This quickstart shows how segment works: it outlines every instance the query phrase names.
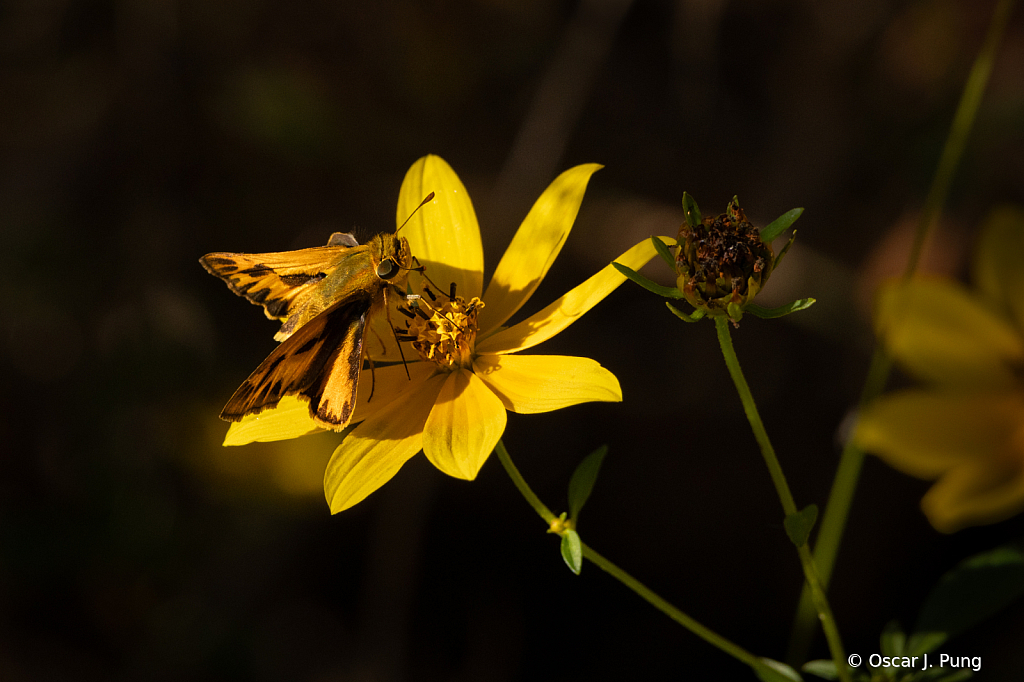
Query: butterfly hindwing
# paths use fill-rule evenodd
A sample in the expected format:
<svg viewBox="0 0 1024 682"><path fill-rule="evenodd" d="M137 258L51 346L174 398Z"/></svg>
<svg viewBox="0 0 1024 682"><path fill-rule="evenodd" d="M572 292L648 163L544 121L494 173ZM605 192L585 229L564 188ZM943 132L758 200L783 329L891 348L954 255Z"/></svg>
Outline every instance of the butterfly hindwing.
<svg viewBox="0 0 1024 682"><path fill-rule="evenodd" d="M351 416L362 357L363 333L372 299L366 296L352 296L332 306L301 327L271 353L238 389L228 402L220 416L227 421L238 421L243 417L276 406L285 395L294 395L309 402L311 417L324 428L339 429L347 424Z"/></svg>

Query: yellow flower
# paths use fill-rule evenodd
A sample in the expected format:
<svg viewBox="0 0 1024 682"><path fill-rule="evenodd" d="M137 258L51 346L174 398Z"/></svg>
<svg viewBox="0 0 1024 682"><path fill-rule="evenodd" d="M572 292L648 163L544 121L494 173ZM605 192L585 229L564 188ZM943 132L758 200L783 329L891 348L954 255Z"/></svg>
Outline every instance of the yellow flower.
<svg viewBox="0 0 1024 682"><path fill-rule="evenodd" d="M1024 511L1024 350L1024 210L1005 208L993 212L985 226L972 264L976 293L945 279L919 279L886 287L880 294L877 316L878 330L890 353L915 375L930 383L932 388L907 390L885 395L866 409L853 435L857 443L901 471L923 479L939 479L922 500L922 508L934 527L944 533L1004 519Z"/></svg>
<svg viewBox="0 0 1024 682"><path fill-rule="evenodd" d="M501 326L525 303L543 279L569 234L591 174L601 167L595 164L578 166L560 175L538 199L510 244L485 291L483 287L483 253L477 220L466 189L449 165L437 156L426 156L415 163L406 176L399 195L397 218L400 224L430 191L436 193L433 202L422 208L402 230L432 285L415 273L410 273L410 289L423 297L390 312L391 322L400 335L405 362L401 361L391 328L382 314L365 339L375 370L362 372L353 422L359 422L335 451L325 473L325 492L333 514L354 505L392 478L406 461L422 450L435 466L452 477L473 480L504 431L508 411L535 414L589 401L621 401L621 389L614 375L589 358L514 354L538 344L565 329L626 279L610 265L536 314L508 328ZM315 430L304 403L289 397L276 407L232 425L224 445L295 437ZM615 260L637 270L654 256L654 248L647 239Z"/></svg>

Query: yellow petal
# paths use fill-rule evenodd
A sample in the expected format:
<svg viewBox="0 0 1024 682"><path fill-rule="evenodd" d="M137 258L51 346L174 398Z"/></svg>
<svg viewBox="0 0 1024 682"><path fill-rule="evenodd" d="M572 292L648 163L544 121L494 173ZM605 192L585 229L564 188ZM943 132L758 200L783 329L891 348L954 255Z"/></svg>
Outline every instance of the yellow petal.
<svg viewBox="0 0 1024 682"><path fill-rule="evenodd" d="M273 441L294 438L322 430L312 421L307 403L292 396L285 396L279 403L277 407L263 411L257 414L246 416L240 421L231 423L223 443L224 446L237 446L259 441Z"/></svg>
<svg viewBox="0 0 1024 682"><path fill-rule="evenodd" d="M274 441L294 438L321 431L310 417L308 403L293 396L285 396L276 407L245 417L240 421L231 423L223 443L224 446L237 446L255 442ZM360 375L357 403L353 416L352 423L362 421L417 383L423 381L433 370L433 366L420 362L409 362L408 369L412 384L403 365L380 367L374 370L364 369ZM368 401L372 389L373 395L372 400Z"/></svg>
<svg viewBox="0 0 1024 682"><path fill-rule="evenodd" d="M876 318L879 332L890 352L912 372L922 378L948 386L1001 389L1013 387L1017 382L1012 366L1024 362L1024 340L1009 323L986 307L965 289L953 282L935 278L922 278L906 283L893 283L883 288L879 295Z"/></svg>
<svg viewBox="0 0 1024 682"><path fill-rule="evenodd" d="M405 462L421 450L424 424L443 381L443 377L432 377L401 398L393 401L357 427L334 452L327 466L324 481L325 494L332 513L337 513L358 503L393 477Z"/></svg>
<svg viewBox="0 0 1024 682"><path fill-rule="evenodd" d="M554 180L535 203L512 240L488 285L484 298L487 304L480 316L480 329L484 334L500 326L519 309L537 288L562 248L574 223L591 175L603 166L588 163L565 171Z"/></svg>
<svg viewBox="0 0 1024 682"><path fill-rule="evenodd" d="M1024 422L1024 397L1021 393L951 394L909 389L887 395L870 404L859 417L853 438L860 447L877 455L893 467L913 476L925 479L933 479L968 460L988 457L1006 447L1018 426Z"/></svg>
<svg viewBox="0 0 1024 682"><path fill-rule="evenodd" d="M952 533L965 527L998 522L1024 511L1024 469L1019 461L1016 467L1004 467L993 461L977 460L954 468L932 487L922 500L921 506L932 525L941 532Z"/></svg>
<svg viewBox="0 0 1024 682"><path fill-rule="evenodd" d="M393 401L411 390L415 390L434 372L435 364L416 361L406 365L400 364L376 368L372 370L368 368L361 370L356 404L352 417L352 422L356 423L370 418Z"/></svg>
<svg viewBox="0 0 1024 682"><path fill-rule="evenodd" d="M457 285L457 293L467 299L481 295L483 278L483 252L478 222L467 191L450 166L440 156L428 155L415 162L406 175L401 187L396 216L397 224L401 225L430 192L434 192L436 198L417 212L401 231L401 235L408 239L412 253L427 269L425 274L446 293L451 282Z"/></svg>
<svg viewBox="0 0 1024 682"><path fill-rule="evenodd" d="M592 359L580 357L559 356L483 355L473 364L477 374L501 400L506 409L519 413L537 413L550 411L577 404L596 401L617 402L622 400L621 388L616 376Z"/></svg>
<svg viewBox="0 0 1024 682"><path fill-rule="evenodd" d="M507 415L501 401L481 380L468 370L462 369L450 373L427 420L423 435L423 449L427 457L438 469L453 477L469 480L473 480L500 438L505 428Z"/></svg>
<svg viewBox="0 0 1024 682"><path fill-rule="evenodd" d="M499 331L477 343L477 351L481 353L511 353L532 347L550 338L569 326L626 280L613 266L609 265L538 313L511 327ZM614 261L637 271L656 254L651 240L647 239L633 247ZM663 241L671 245L675 243L674 239L662 237Z"/></svg>
<svg viewBox="0 0 1024 682"><path fill-rule="evenodd" d="M1024 265L1021 260L1024 255L1024 210L1014 206L1002 206L991 212L982 231L975 253L973 265L973 279L983 294L1015 319L1018 331L1024 332Z"/></svg>

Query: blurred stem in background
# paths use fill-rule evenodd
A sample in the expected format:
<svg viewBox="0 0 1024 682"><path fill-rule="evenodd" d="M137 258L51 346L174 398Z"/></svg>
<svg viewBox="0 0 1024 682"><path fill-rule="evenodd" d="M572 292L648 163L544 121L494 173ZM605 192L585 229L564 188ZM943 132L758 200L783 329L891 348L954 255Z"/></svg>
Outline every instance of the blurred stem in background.
<svg viewBox="0 0 1024 682"><path fill-rule="evenodd" d="M946 200L951 182L962 155L990 76L997 51L1016 0L998 0L990 25L967 80L917 225L914 240L903 277L908 280L915 273L928 235L937 223ZM863 463L865 453L848 441L844 447L814 549L814 556L823 589L827 589ZM817 614L811 589L805 583L794 621L787 658L791 665L797 666L807 658L814 632ZM858 411L883 392L891 370L892 361L885 349L877 342L858 405Z"/></svg>
<svg viewBox="0 0 1024 682"><path fill-rule="evenodd" d="M594 82L614 43L616 35L634 0L582 0L543 74L496 183L493 195L505 201L513 213L518 213L518 204L529 201L535 187L544 188L546 178L553 176L590 97Z"/></svg>

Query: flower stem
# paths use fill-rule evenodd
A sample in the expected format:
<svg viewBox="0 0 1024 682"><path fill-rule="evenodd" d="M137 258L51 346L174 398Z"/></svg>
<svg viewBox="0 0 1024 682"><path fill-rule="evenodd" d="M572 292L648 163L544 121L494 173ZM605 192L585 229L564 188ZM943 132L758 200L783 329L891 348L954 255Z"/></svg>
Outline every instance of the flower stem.
<svg viewBox="0 0 1024 682"><path fill-rule="evenodd" d="M960 161L991 73L997 51L1016 0L1000 0L994 10L989 28L966 83L917 225L914 240L903 277L908 280L916 272L927 237L937 223L946 200L953 176ZM843 534L864 459L864 451L848 441L844 447L814 548L814 556L820 572L822 585L827 588ZM797 665L807 657L814 631L815 609L810 591L805 588L797 608L787 658L791 665ZM870 367L858 405L858 411L882 393L893 362L883 347L878 345L874 351Z"/></svg>
<svg viewBox="0 0 1024 682"><path fill-rule="evenodd" d="M583 556L623 584L660 611L710 644L740 661L754 668L762 666L760 658L706 627L665 600L622 569L601 555L586 544L581 542Z"/></svg>
<svg viewBox="0 0 1024 682"><path fill-rule="evenodd" d="M502 441L498 440L495 450L501 463L517 488L530 505L549 526L556 517L546 506L532 490L513 463L509 454Z"/></svg>
<svg viewBox="0 0 1024 682"><path fill-rule="evenodd" d="M728 370L739 394L744 410L771 476L786 515L796 514L798 510L779 462L756 407L755 402L741 368L732 343L728 316L721 315L714 318L719 341Z"/></svg>
<svg viewBox="0 0 1024 682"><path fill-rule="evenodd" d="M732 343L729 318L723 315L715 317L716 330L726 364L740 397L745 412L770 474L786 516L796 514L798 510L782 469L759 414L754 400L741 368ZM851 682L842 641L818 574L809 546L805 543L797 547L807 586L810 590L813 606L821 622L840 679L844 682Z"/></svg>
<svg viewBox="0 0 1024 682"><path fill-rule="evenodd" d="M767 667L762 659L706 627L665 600L622 569L581 541L583 556L592 562L660 611L710 644L756 670L761 670ZM513 462L503 443L499 441L495 450L501 463L517 488L530 505L549 526L556 517L540 500L525 481Z"/></svg>

